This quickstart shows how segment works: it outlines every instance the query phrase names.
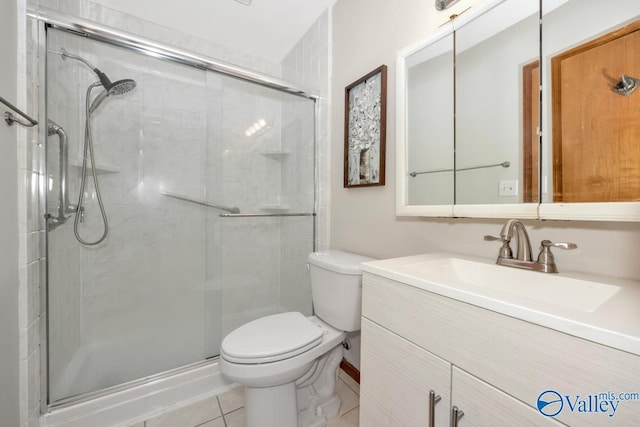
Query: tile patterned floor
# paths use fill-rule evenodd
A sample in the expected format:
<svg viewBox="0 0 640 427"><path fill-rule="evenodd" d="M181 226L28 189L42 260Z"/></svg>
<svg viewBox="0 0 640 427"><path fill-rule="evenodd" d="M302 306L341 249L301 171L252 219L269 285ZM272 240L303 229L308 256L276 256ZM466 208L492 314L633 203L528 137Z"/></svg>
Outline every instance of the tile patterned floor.
<svg viewBox="0 0 640 427"><path fill-rule="evenodd" d="M244 391L242 387L237 387L220 395L192 404L169 413L158 416L130 426L131 427L246 427ZM340 370L337 392L342 401L340 416L329 423L326 427L359 427L359 384L347 375L344 371Z"/></svg>
<svg viewBox="0 0 640 427"><path fill-rule="evenodd" d="M339 382L337 388L337 392L342 401L342 404L339 417L331 421L326 427L359 427L359 395L360 389L359 384L343 371L339 369Z"/></svg>

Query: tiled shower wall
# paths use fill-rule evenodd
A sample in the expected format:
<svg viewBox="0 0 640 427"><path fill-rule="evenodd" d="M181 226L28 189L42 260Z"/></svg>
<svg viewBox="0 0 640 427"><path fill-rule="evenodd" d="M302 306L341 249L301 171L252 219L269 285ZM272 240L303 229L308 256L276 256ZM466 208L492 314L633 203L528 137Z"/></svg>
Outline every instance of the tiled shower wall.
<svg viewBox="0 0 640 427"><path fill-rule="evenodd" d="M329 249L329 172L328 152L329 140L328 130L329 86L329 56L330 13L326 10L282 61L282 79L293 82L320 96L317 103L318 115L315 132L316 140L316 177L318 194L315 195L317 208L316 248L320 250ZM289 263L280 270L290 275L281 279L281 299L285 307L301 307L308 304L308 312L312 311L310 289L306 284L307 277L305 248L282 246L281 263ZM307 115L297 120L295 112L298 107L295 102L285 105L284 118L293 118L291 122L285 124L283 128L291 132L285 135L284 141L291 143L301 143L295 139L299 133L295 130L308 127L310 123L303 123L299 121L311 118ZM290 222L288 227L282 227L282 233L297 233L296 226L301 227L308 226L308 222L300 223ZM309 159L295 159L294 164L310 166ZM293 185L292 179L283 181L283 185ZM299 244L303 242L290 239L283 240Z"/></svg>
<svg viewBox="0 0 640 427"><path fill-rule="evenodd" d="M19 410L21 426L37 426L40 409L40 344L45 344L44 325L45 314L40 289L45 277L46 267L46 255L44 251L45 227L44 218L40 215L41 205L45 202L39 197L41 187L44 183L44 150L38 140L37 128L26 129L19 126L18 131L19 142L18 149L19 174L18 187L19 243L19 319L20 339L19 356L20 406ZM24 89L23 99L18 101L18 105L28 105L27 111L36 118L40 109L36 77L38 74L37 47L37 30L27 20L19 23L18 34L24 34L24 38L18 49L18 75L19 87ZM24 8L24 4L20 2L18 8Z"/></svg>
<svg viewBox="0 0 640 427"><path fill-rule="evenodd" d="M330 53L330 11L325 11L298 43L283 60L281 64L283 79L294 82L320 96L318 103L318 122L316 126L317 149L316 154L318 171L317 176L319 193L317 197L318 217L318 231L316 237L316 242L319 250L329 249L329 219L328 210L330 201L329 192L329 154L328 149L330 136L329 132L328 119L330 103L329 97L330 89L329 63Z"/></svg>
<svg viewBox="0 0 640 427"><path fill-rule="evenodd" d="M96 21L166 43L187 49L265 73L278 76L282 68L282 77L320 94L320 122L317 126L320 174L319 215L317 241L319 248L328 247L328 229L326 215L328 206L327 159L324 149L327 145L327 86L326 75L328 68L328 14L323 15L281 64L273 64L218 45L179 34L174 31L127 16L88 1L51 1L33 1L29 7L44 6ZM44 224L39 214L41 201L37 197L41 185L48 185L40 173L43 169L43 148L38 145L37 137L34 133L25 136L26 142L20 159L21 175L20 204L22 221L21 230L21 419L22 425L37 425L40 401L39 363L40 331L46 313L40 313L39 285L44 278L44 254L38 249L44 247ZM208 303L213 304L220 300L218 293L226 293L225 303L247 304L246 295L251 294L250 305L264 299L265 292L274 296L273 289L267 292L262 285L280 287L277 291L278 299L271 301L285 308L295 308L308 313L311 309L309 291L304 264L310 243L299 242L291 246L284 245L274 259L275 263L282 266L278 271L287 271L286 264L293 263L298 267L288 277L251 270L247 272L245 264L218 258L208 264L203 261L200 271L205 271ZM87 279L85 270L82 277L77 272L84 269L82 260L91 260L92 252L85 249L82 255L69 230L64 233L62 229L73 225L67 224L58 231L66 236L58 241L61 256L51 274L64 276L61 280L66 284L57 295L52 295L53 305L57 299L68 304L67 319L52 319L52 325L63 321L75 325L59 336L58 348L71 353L79 344L82 328L91 327L100 328L101 320L90 325L87 318L101 319L101 307L106 295L90 291L82 297L92 299L88 312L80 312L80 296L72 290L78 288L74 281L79 277ZM242 247L236 236L246 235L247 228L241 223L206 215L202 210L192 209L186 219L206 222L207 240L215 245L229 243ZM298 130L308 125L295 116L285 123L277 122L297 108L295 100L291 105L285 104L273 123L280 134L273 133L272 141L282 141L282 149L286 152L286 144L312 144L312 138L298 134ZM277 235L263 234L275 228L267 222L252 225L247 243L280 241L290 235L299 235L301 231L307 233L311 221L301 220L282 222ZM36 49L37 33L32 21L27 20L27 54L32 56L24 62L29 66L26 84L32 105L29 111L37 112L37 70ZM263 175L270 191L262 200L263 204L273 203L291 182L287 177L294 172L289 168L280 166ZM247 274L263 274L269 280L263 280L258 287L240 292L225 287L243 268ZM113 218L114 227L120 227L138 213L128 209L117 209ZM220 179L232 182L232 177L222 169L207 167L212 173L206 177L207 187L215 188L209 184ZM235 205L243 201L236 197L243 191L234 191L232 185L226 185L227 193L221 195L220 202ZM216 96L216 76L209 74L206 83L208 100ZM227 121L216 108L208 105L206 121ZM77 115L58 119L73 125L66 125L74 130L83 118ZM225 138L210 126L206 131L209 138ZM207 158L212 162L222 161L225 154L224 150L217 156L209 154ZM307 209L293 200L287 200L291 209ZM129 302L143 305L147 295L140 294L137 299ZM150 138L154 131L151 124L142 131ZM153 104L154 95L146 91L144 95L149 104ZM148 75L144 80L147 88L153 87L151 79ZM111 187L106 178L103 191L108 193ZM83 92L85 83L77 75L78 84ZM106 276L97 272L93 279L99 281ZM84 94L74 93L73 99L83 98ZM196 137L191 132L191 144L203 135ZM231 320L225 329L233 328L235 322ZM271 162L276 160L263 158L263 165ZM143 233L141 238L148 241L151 236ZM111 289L113 299L118 293L118 289ZM308 167L310 159L299 159ZM103 158L109 158L110 152L102 152ZM102 318L102 327L111 320ZM213 337L208 340L209 344L218 341ZM105 262L103 273L110 270ZM95 292L102 292L100 287L94 287ZM129 99L130 104L141 100ZM254 209L247 204L243 209ZM216 334L213 330L203 334ZM238 248L239 257L244 252ZM262 250L270 250L262 244ZM65 114L60 110L56 109L56 113ZM177 216L186 214L185 209Z"/></svg>

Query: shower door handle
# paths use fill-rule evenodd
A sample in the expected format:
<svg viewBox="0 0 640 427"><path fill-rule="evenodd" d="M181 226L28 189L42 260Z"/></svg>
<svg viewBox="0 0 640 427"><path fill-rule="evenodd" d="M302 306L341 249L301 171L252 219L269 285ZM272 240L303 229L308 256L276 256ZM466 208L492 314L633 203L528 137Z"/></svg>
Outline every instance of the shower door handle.
<svg viewBox="0 0 640 427"><path fill-rule="evenodd" d="M76 207L69 204L68 197L68 140L67 135L63 128L51 120L48 120L48 136L57 134L59 138L59 179L58 210L55 216L51 214L47 213L46 217L50 220L50 230L65 223L68 218L67 214L72 213L76 211Z"/></svg>
<svg viewBox="0 0 640 427"><path fill-rule="evenodd" d="M309 213L305 212L303 213L249 213L227 214L220 214L219 217L228 218L237 218L258 217L291 217L314 216L317 214L313 213Z"/></svg>
<svg viewBox="0 0 640 427"><path fill-rule="evenodd" d="M162 195L184 201L212 208L229 212L233 214L238 214L240 211L238 207L229 207L217 204L210 203L206 201L193 198L165 191L161 191Z"/></svg>

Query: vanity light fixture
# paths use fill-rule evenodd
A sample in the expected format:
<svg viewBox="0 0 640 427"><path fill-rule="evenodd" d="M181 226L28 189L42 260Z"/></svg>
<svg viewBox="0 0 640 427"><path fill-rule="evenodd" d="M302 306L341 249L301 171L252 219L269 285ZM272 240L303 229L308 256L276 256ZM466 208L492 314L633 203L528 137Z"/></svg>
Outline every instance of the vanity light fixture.
<svg viewBox="0 0 640 427"><path fill-rule="evenodd" d="M435 8L440 11L448 8L457 2L459 0L435 0Z"/></svg>

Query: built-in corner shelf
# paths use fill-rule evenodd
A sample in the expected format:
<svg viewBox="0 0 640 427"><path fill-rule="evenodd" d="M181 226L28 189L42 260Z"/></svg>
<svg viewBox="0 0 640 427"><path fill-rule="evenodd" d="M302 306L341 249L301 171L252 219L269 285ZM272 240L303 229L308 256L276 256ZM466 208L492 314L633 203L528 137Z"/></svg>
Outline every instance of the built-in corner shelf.
<svg viewBox="0 0 640 427"><path fill-rule="evenodd" d="M259 153L264 156L275 160L282 161L289 155L292 153L288 150L266 150Z"/></svg>
<svg viewBox="0 0 640 427"><path fill-rule="evenodd" d="M96 166L96 174L99 175L118 173L121 172L121 169L115 167L109 166ZM69 167L73 172L77 172L78 175L80 175L82 171L82 163L77 163L69 163ZM90 174L91 172L91 166L89 161L87 164L87 173Z"/></svg>

